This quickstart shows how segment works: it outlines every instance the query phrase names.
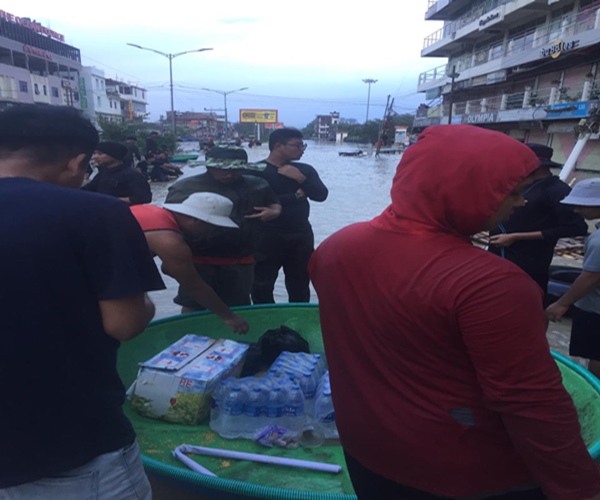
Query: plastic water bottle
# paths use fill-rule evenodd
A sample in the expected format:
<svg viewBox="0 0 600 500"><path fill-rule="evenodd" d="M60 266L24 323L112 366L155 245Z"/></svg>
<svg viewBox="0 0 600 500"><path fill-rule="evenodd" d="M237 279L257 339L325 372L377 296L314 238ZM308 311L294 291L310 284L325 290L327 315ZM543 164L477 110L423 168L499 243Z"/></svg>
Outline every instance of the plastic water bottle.
<svg viewBox="0 0 600 500"><path fill-rule="evenodd" d="M273 385L267 397L266 410L266 416L269 424L281 425L286 401L285 393L280 385Z"/></svg>
<svg viewBox="0 0 600 500"><path fill-rule="evenodd" d="M241 433L241 420L243 419L244 401L244 394L241 389L240 385L234 385L223 400L223 405L220 417L220 430L219 434L223 437L233 439L240 437Z"/></svg>
<svg viewBox="0 0 600 500"><path fill-rule="evenodd" d="M335 423L335 412L331 395L331 391L326 388L323 392L318 394L315 404L315 424L322 434L325 439L340 438Z"/></svg>
<svg viewBox="0 0 600 500"><path fill-rule="evenodd" d="M282 427L288 430L288 435L295 437L299 435L303 432L305 425L305 403L303 393L298 385L291 385L287 391L285 405L283 410Z"/></svg>
<svg viewBox="0 0 600 500"><path fill-rule="evenodd" d="M210 421L209 425L212 430L217 433L221 432L222 414L224 399L229 391L230 379L227 379L220 382L215 389L213 393L211 410L210 415Z"/></svg>
<svg viewBox="0 0 600 500"><path fill-rule="evenodd" d="M260 385L254 385L248 392L248 396L245 402L243 412L242 428L241 433L242 437L253 438L256 434L260 430L267 424L264 415L266 412L266 393Z"/></svg>

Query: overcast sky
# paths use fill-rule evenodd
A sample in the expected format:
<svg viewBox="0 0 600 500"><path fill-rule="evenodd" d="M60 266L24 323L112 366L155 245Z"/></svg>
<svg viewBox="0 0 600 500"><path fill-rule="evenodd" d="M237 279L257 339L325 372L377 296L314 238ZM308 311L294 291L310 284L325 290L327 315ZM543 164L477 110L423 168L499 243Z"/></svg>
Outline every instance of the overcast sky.
<svg viewBox="0 0 600 500"><path fill-rule="evenodd" d="M303 127L317 115L338 111L342 117L365 121L368 86L362 80L368 78L378 79L371 87L369 118L382 118L388 94L395 98L395 111L412 113L425 96L416 92L419 74L445 63L444 59L420 57L423 39L441 26L438 22L423 20L428 0L376 0L372 2L349 2L318 0L291 2L269 0L245 1L234 0L185 2L194 7L183 7L184 2L167 1L127 2L112 0L89 2L3 0L1 9L20 17L28 17L64 35L65 41L81 50L83 64L102 68L108 77L116 77L145 87L152 121L170 109L168 59L159 55L127 46L129 42L171 53L212 46L213 51L187 54L173 60L173 75L175 90L175 109L179 111L202 111L206 108L222 111L224 104L222 95L201 90L202 87L226 91L248 86L246 91L232 93L226 98L230 122L238 121L240 108L278 109L280 121L289 126Z"/></svg>

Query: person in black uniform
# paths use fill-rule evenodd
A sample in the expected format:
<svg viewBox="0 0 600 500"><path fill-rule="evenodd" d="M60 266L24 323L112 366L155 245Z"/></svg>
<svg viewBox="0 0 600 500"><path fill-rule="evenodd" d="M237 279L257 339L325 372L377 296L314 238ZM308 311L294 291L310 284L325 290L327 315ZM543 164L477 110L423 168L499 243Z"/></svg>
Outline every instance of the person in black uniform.
<svg viewBox="0 0 600 500"><path fill-rule="evenodd" d="M321 180L316 170L310 165L295 161L301 158L306 147L302 134L299 130L291 128L282 128L270 133L269 146L270 153L266 161L267 167L262 171L248 171L249 174L257 175L268 182L277 195L282 208L280 217L265 223L263 239L257 257L252 295L253 303L274 303L273 290L280 269L283 268L286 288L289 302L309 302L310 298L308 263L314 249L314 236L309 220L309 200L320 202L325 201L328 195L328 190Z"/></svg>
<svg viewBox="0 0 600 500"><path fill-rule="evenodd" d="M83 190L110 195L118 198L131 205L150 203L152 199L151 189L145 177L138 171L124 165L122 161L127 152L127 148L118 142L107 141L98 143L91 160L98 166L99 172L90 182L82 187Z"/></svg>
<svg viewBox="0 0 600 500"><path fill-rule="evenodd" d="M572 207L559 203L572 191L570 187L551 172L550 168L558 168L562 165L551 160L553 149L541 144L527 143L540 159L540 165L533 175L535 180L525 193L526 205L516 209L508 221L490 232L490 240L489 251L513 262L526 272L542 289L546 294L549 277L549 270L558 238L587 235L588 227L583 217L573 211Z"/></svg>

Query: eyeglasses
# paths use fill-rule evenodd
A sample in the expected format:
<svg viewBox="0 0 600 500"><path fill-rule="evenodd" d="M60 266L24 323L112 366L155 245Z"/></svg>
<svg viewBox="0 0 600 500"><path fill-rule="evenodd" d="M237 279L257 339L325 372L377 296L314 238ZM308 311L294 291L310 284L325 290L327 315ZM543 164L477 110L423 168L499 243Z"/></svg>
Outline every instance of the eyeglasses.
<svg viewBox="0 0 600 500"><path fill-rule="evenodd" d="M298 149L306 149L308 145L309 144L303 143L286 143L286 145L297 148Z"/></svg>

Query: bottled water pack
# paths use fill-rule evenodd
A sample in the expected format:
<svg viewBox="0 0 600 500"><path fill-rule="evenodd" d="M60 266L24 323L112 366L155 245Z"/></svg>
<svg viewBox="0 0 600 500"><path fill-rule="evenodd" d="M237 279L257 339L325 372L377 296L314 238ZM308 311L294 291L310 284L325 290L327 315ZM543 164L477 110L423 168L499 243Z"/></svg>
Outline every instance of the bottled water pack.
<svg viewBox="0 0 600 500"><path fill-rule="evenodd" d="M221 382L214 392L210 421L211 429L226 438L241 438L254 439L261 430L270 425L274 425L285 430L285 436L289 438L299 438L305 430L312 430L325 438L338 438L328 376L323 357L318 354L294 353L284 352L274 362L266 376L262 377L229 378Z"/></svg>

